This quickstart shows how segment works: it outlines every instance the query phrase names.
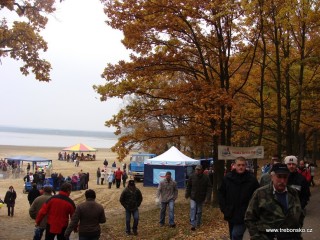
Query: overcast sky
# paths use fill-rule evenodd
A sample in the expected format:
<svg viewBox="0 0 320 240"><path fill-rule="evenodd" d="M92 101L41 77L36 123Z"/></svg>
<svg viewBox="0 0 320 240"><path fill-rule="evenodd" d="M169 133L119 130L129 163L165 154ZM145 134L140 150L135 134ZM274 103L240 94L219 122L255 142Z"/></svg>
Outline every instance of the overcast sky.
<svg viewBox="0 0 320 240"><path fill-rule="evenodd" d="M67 0L57 5L57 10L50 19L46 29L42 34L47 42L49 49L43 56L52 64L51 81L50 83L36 81L33 74L26 77L21 74L19 68L22 64L9 59L2 59L0 66L0 106L1 112L0 125L23 127L82 130L113 131L104 126L104 122L119 110L122 105L122 100L113 100L105 102L100 102L99 95L94 92L92 86L96 84L103 84L104 80L100 76L107 63L115 63L122 59L128 59L128 53L121 43L122 33L112 29L105 24L106 16L103 12L102 5L99 0Z"/></svg>

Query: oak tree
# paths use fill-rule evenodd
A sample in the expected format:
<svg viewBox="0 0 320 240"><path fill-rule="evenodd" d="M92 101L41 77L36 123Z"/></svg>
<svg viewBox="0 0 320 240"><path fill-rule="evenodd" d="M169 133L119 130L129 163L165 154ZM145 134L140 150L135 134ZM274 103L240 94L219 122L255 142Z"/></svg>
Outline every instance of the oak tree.
<svg viewBox="0 0 320 240"><path fill-rule="evenodd" d="M41 30L45 28L48 20L47 15L53 13L55 10L54 4L56 0L27 0L23 1L15 0L0 0L0 10L3 15L0 24L0 60L6 57L9 57L15 60L21 60L24 64L20 69L21 73L27 76L31 72L34 74L36 79L40 81L50 81L50 74L51 66L49 62L41 58L40 53L47 50L47 43L40 34ZM8 17L15 20L13 22L8 21Z"/></svg>

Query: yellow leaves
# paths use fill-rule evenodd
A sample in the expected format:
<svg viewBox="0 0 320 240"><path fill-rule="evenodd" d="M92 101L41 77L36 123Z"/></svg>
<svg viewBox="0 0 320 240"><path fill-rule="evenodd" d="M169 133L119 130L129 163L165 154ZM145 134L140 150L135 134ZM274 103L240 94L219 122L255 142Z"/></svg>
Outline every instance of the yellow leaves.
<svg viewBox="0 0 320 240"><path fill-rule="evenodd" d="M55 11L54 5L56 0L49 0L33 1L29 0L21 2L17 2L8 0L1 0L0 3L1 9L6 8L17 13L18 19L14 22L13 26L9 28L5 20L1 21L0 32L0 57L10 56L12 59L21 60L25 63L19 70L25 75L30 74L30 68L36 79L40 81L50 81L50 74L51 66L49 62L39 57L39 52L47 50L47 44L39 34L40 30L46 26L47 22L47 15Z"/></svg>

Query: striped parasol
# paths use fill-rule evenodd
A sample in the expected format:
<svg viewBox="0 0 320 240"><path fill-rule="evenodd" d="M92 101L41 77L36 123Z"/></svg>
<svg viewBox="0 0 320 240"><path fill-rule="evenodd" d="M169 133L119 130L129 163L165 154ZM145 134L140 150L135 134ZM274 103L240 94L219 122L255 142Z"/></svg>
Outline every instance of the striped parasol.
<svg viewBox="0 0 320 240"><path fill-rule="evenodd" d="M66 151L81 152L96 152L97 150L87 145L80 143L75 145L62 149L64 150L62 151Z"/></svg>

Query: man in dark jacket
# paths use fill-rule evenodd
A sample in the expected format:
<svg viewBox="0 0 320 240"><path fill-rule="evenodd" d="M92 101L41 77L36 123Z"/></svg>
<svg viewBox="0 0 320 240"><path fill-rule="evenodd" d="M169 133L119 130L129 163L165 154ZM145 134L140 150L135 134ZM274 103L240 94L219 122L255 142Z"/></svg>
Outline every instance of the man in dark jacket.
<svg viewBox="0 0 320 240"><path fill-rule="evenodd" d="M246 159L243 157L238 157L235 161L235 169L230 172L226 174L218 191L218 195L220 208L224 215L224 218L227 222L228 220L229 228L230 239L234 240L238 240L242 239L246 228L244 221L245 213L252 195L257 188L259 188L259 184L257 180L250 172L246 170Z"/></svg>
<svg viewBox="0 0 320 240"><path fill-rule="evenodd" d="M28 195L28 199L30 206L31 206L33 202L37 197L41 195L39 190L37 188L37 184L32 184L32 188L29 192Z"/></svg>
<svg viewBox="0 0 320 240"><path fill-rule="evenodd" d="M7 191L4 199L4 203L7 205L8 211L8 216L9 216L13 217L14 213L15 199L16 201L17 196L16 192L13 187L14 186L10 186L8 191Z"/></svg>
<svg viewBox="0 0 320 240"><path fill-rule="evenodd" d="M299 196L302 209L305 209L306 205L307 205L311 195L309 185L307 181L304 176L301 175L297 170L298 159L294 156L286 156L284 160L284 161L288 168L290 172L288 179L287 185L297 190Z"/></svg>
<svg viewBox="0 0 320 240"><path fill-rule="evenodd" d="M141 192L138 188L136 188L134 180L129 180L128 185L122 192L120 197L120 201L121 205L125 208L126 214L126 232L129 236L131 233L131 229L130 225L131 215L133 216L133 224L132 231L133 229L133 234L136 235L138 234L137 230L139 219L139 214L138 207L140 206L143 199Z"/></svg>
<svg viewBox="0 0 320 240"><path fill-rule="evenodd" d="M201 225L202 209L203 203L210 198L212 187L211 183L207 175L203 174L202 166L201 165L197 165L195 169L195 174L191 175L188 181L185 194L185 197L188 198L190 197L190 222L192 226L191 229L193 231L198 227Z"/></svg>
<svg viewBox="0 0 320 240"><path fill-rule="evenodd" d="M78 224L79 222L79 238L88 239L99 239L101 233L100 224L106 222L106 218L103 206L95 201L96 197L96 192L90 189L85 192L86 201L78 205L73 216L72 215L71 221L68 226L66 230L64 235L68 240L70 235L73 230L77 230Z"/></svg>

